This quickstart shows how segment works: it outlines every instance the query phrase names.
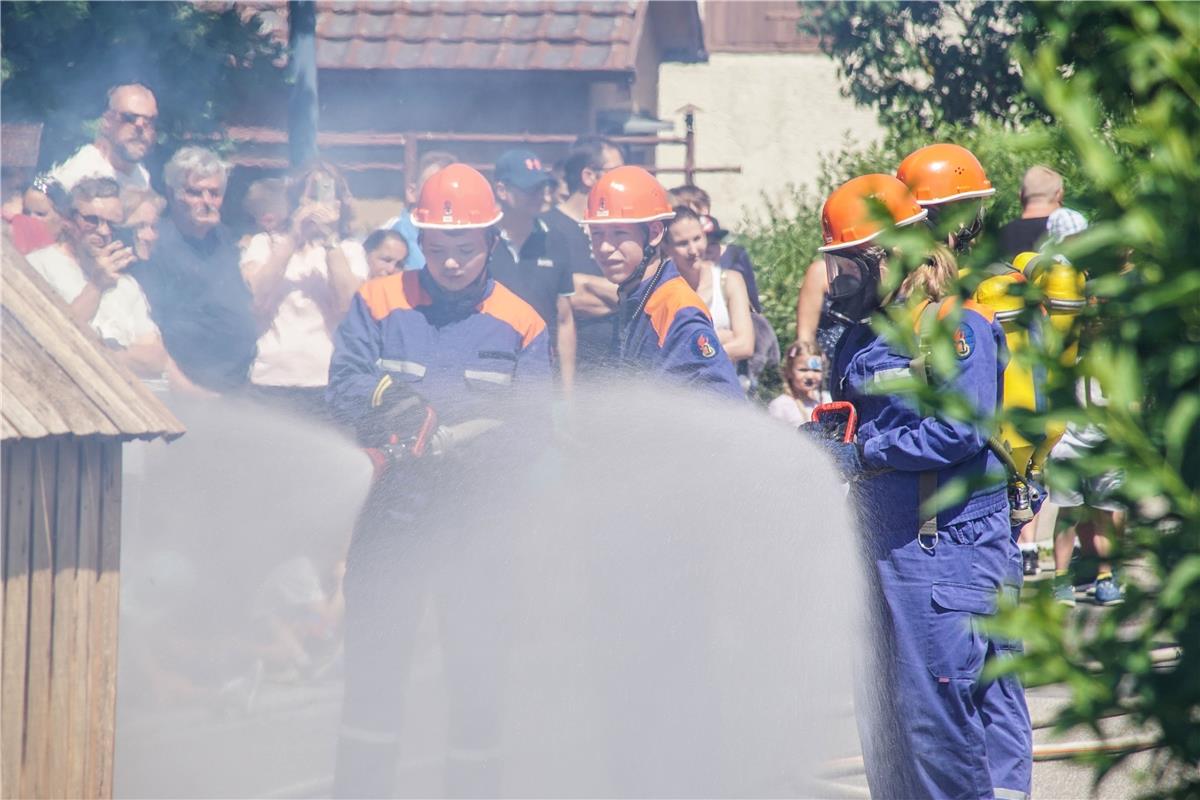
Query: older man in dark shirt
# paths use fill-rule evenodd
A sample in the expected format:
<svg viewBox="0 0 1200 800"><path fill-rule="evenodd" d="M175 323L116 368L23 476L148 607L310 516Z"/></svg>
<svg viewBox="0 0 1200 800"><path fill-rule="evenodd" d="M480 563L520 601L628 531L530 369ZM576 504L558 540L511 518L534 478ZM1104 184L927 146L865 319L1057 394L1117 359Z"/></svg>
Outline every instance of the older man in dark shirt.
<svg viewBox="0 0 1200 800"><path fill-rule="evenodd" d="M228 229L219 220L226 185L227 167L212 151L197 147L183 147L167 163L164 173L170 199L170 215L160 226L159 237L152 259L131 269L148 298L153 318L161 331L164 343L180 374L171 375L176 383L223 394L246 385L250 367L256 355L258 331L252 312L252 297L240 273L238 248Z"/></svg>

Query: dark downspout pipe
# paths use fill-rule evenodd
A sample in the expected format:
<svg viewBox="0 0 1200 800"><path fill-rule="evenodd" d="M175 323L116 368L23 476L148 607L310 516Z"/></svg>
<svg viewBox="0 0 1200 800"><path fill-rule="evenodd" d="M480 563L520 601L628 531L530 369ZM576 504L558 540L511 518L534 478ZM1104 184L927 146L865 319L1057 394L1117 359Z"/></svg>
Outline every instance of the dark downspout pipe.
<svg viewBox="0 0 1200 800"><path fill-rule="evenodd" d="M288 4L289 38L288 71L291 82L288 110L288 132L290 161L293 167L301 167L317 159L318 102L315 33L316 9L313 0L290 0Z"/></svg>

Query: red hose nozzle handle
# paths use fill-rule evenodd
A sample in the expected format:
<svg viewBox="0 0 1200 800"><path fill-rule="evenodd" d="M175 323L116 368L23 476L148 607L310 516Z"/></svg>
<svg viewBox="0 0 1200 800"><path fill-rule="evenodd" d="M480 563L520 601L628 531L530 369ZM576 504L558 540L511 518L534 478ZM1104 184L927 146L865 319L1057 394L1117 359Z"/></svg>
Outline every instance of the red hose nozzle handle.
<svg viewBox="0 0 1200 800"><path fill-rule="evenodd" d="M857 421L857 413L853 404L847 401L834 401L816 406L811 413L811 420L818 423L824 415L845 415L846 423L842 441L847 443L852 442L856 433Z"/></svg>
<svg viewBox="0 0 1200 800"><path fill-rule="evenodd" d="M438 422L437 414L432 406L427 405L425 409L425 418L416 436L410 451L414 457L420 457L425 454L429 440L437 428Z"/></svg>

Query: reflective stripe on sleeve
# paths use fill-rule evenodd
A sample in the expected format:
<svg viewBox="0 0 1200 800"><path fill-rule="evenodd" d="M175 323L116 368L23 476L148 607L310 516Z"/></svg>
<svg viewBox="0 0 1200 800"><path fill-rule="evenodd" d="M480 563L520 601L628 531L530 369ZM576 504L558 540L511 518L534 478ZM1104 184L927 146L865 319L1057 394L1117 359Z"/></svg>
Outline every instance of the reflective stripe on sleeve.
<svg viewBox="0 0 1200 800"><path fill-rule="evenodd" d="M425 365L410 361L404 360L381 359L377 360L377 365L384 370L405 374L413 375L419 378L424 376L426 372Z"/></svg>

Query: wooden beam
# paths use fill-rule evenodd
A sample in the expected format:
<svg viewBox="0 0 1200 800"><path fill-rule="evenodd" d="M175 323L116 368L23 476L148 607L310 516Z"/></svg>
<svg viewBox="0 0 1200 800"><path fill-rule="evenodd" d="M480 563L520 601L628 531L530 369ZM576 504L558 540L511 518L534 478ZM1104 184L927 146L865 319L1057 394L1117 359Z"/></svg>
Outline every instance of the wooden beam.
<svg viewBox="0 0 1200 800"><path fill-rule="evenodd" d="M0 795L5 798L21 798L21 769L24 752L26 658L28 614L28 566L31 541L33 485L33 446L31 442L20 441L5 445L10 457L4 477L5 512L2 543L5 555L3 578L4 603L2 664L0 671L0 776L3 780Z"/></svg>
<svg viewBox="0 0 1200 800"><path fill-rule="evenodd" d="M99 439L88 437L80 440L80 484L78 562L76 581L76 611L74 621L72 655L72 671L77 678L74 682L71 704L71 724L69 762L70 768L68 797L92 797L93 791L88 781L90 748L88 744L92 682L89 678L91 601L95 585L98 560L98 537L101 515L101 445Z"/></svg>
<svg viewBox="0 0 1200 800"><path fill-rule="evenodd" d="M95 693L91 700L92 745L95 749L94 785L97 798L113 798L113 756L116 740L116 633L120 616L121 592L121 442L114 439L103 439L101 446L100 520L100 548L95 592L91 602L92 648L89 652L90 668Z"/></svg>
<svg viewBox="0 0 1200 800"><path fill-rule="evenodd" d="M49 769L50 779L47 796L61 798L78 796L78 789L70 784L72 714L81 712L71 706L76 683L86 679L78 670L74 649L77 601L76 576L78 571L80 458L81 443L74 437L58 440L58 469L54 537L54 615L51 648L50 747Z"/></svg>
<svg viewBox="0 0 1200 800"><path fill-rule="evenodd" d="M26 797L47 797L48 765L51 637L53 612L52 528L56 488L56 449L53 440L37 440L33 445L33 493L29 593L27 678L26 683L26 738L21 781L22 795Z"/></svg>
<svg viewBox="0 0 1200 800"><path fill-rule="evenodd" d="M97 545L97 579L94 585L90 617L89 674L90 723L87 796L101 798L112 797L112 789L117 673L117 642L119 603L119 577L121 512L122 444L115 440L103 440L100 444L100 512Z"/></svg>
<svg viewBox="0 0 1200 800"><path fill-rule="evenodd" d="M5 618L5 604L4 600L6 583L3 579L7 566L7 548L8 532L7 515L1 512L0 527L2 531L0 538L0 718L2 718L4 709L3 694L3 669L5 649L5 639L3 622ZM11 454L13 447L3 445L0 449L0 503L11 497ZM6 786L5 769L6 756L4 750L3 726L0 722L0 798L7 797L9 793Z"/></svg>

